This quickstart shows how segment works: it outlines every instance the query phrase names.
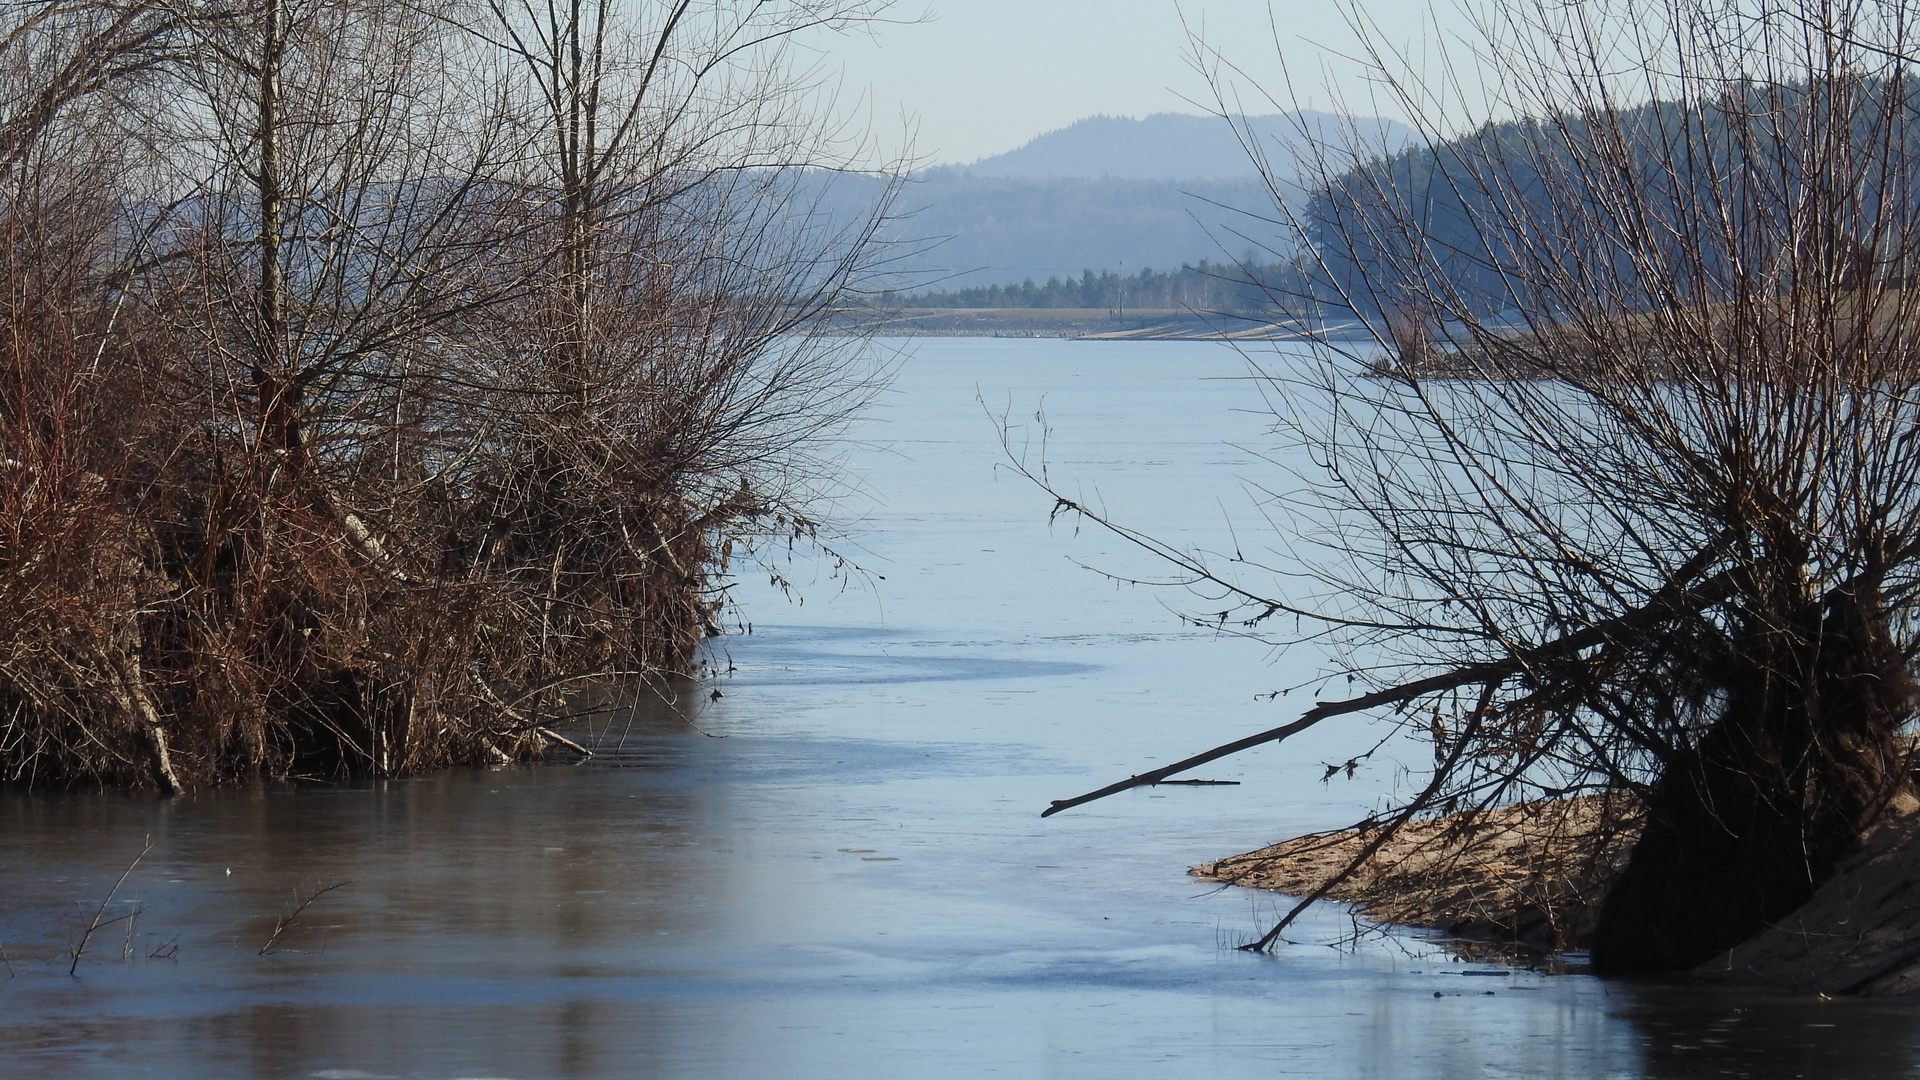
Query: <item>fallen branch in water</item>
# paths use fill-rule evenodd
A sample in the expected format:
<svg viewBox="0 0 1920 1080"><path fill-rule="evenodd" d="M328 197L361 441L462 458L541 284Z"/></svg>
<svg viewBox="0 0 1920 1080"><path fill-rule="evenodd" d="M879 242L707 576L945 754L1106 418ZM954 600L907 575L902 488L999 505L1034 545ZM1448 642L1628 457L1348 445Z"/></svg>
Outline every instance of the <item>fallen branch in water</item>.
<svg viewBox="0 0 1920 1080"><path fill-rule="evenodd" d="M536 733L576 752L587 758L591 758L595 756L592 750L576 742L564 737L547 727L539 727L535 729Z"/></svg>
<svg viewBox="0 0 1920 1080"><path fill-rule="evenodd" d="M1193 786L1239 786L1241 781L1190 778L1177 780L1160 780L1153 786L1172 786L1176 785Z"/></svg>
<svg viewBox="0 0 1920 1080"><path fill-rule="evenodd" d="M353 883L350 881L342 881L317 888L301 899L296 892L297 903L292 911L277 920L269 938L256 955L265 956L273 952L276 944L286 931L294 925L302 913L321 897L337 889Z"/></svg>
<svg viewBox="0 0 1920 1080"><path fill-rule="evenodd" d="M1321 702L1294 722L1228 743L1161 768L1144 773L1073 798L1053 801L1040 816L1047 817L1064 810L1139 786L1155 785L1165 782L1167 777L1262 744L1280 742L1328 718L1363 711L1384 704L1394 704L1475 681L1495 683L1511 674L1505 665L1480 665L1475 667L1343 701Z"/></svg>
<svg viewBox="0 0 1920 1080"><path fill-rule="evenodd" d="M122 920L116 919L101 921L105 911L119 889L144 857L151 850L153 843L149 838L142 850L128 865L114 885L102 900L93 918L73 950L69 976L77 975L77 966L93 934L103 927Z"/></svg>

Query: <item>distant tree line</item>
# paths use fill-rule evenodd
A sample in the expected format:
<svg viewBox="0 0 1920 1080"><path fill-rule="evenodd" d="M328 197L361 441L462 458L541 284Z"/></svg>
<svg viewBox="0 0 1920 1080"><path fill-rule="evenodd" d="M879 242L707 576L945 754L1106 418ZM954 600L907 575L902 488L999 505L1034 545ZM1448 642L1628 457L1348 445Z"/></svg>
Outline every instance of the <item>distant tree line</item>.
<svg viewBox="0 0 1920 1080"><path fill-rule="evenodd" d="M1018 284L981 286L948 291L885 292L877 300L882 307L937 308L1144 308L1231 312L1265 311L1273 306L1275 293L1299 275L1295 267L1282 263L1215 263L1205 260L1166 272L1145 268L1131 275L1085 269L1079 277L1052 277L1040 284L1030 278Z"/></svg>

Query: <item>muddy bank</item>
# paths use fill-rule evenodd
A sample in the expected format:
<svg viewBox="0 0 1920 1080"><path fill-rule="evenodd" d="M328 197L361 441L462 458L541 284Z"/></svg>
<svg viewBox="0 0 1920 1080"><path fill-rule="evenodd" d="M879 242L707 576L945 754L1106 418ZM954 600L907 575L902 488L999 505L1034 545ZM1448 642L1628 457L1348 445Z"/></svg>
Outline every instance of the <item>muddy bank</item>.
<svg viewBox="0 0 1920 1080"><path fill-rule="evenodd" d="M1463 938L1549 952L1584 949L1607 885L1624 864L1637 828L1632 806L1594 797L1542 802L1410 823L1346 880L1331 887L1326 897L1352 905L1374 922L1437 929ZM1920 800L1904 795L1865 844L1801 907L1727 953L1684 976L1697 981L1770 986L1796 993L1885 996L1920 994ZM1208 880L1305 896L1342 871L1375 834L1346 830L1304 837L1197 867L1191 873Z"/></svg>

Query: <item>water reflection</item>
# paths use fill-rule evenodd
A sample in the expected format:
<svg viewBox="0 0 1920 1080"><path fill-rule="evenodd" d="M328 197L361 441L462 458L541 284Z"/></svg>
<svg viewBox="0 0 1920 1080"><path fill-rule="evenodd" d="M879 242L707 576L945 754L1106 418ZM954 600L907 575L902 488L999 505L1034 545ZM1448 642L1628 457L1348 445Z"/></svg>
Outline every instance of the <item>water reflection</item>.
<svg viewBox="0 0 1920 1080"><path fill-rule="evenodd" d="M1910 1003L1732 991L1723 988L1643 984L1616 984L1611 991L1621 1003L1619 1015L1633 1026L1648 1077L1677 1080L1705 1077L1894 1077L1914 1074L1916 1041L1920 1039L1920 1015Z"/></svg>

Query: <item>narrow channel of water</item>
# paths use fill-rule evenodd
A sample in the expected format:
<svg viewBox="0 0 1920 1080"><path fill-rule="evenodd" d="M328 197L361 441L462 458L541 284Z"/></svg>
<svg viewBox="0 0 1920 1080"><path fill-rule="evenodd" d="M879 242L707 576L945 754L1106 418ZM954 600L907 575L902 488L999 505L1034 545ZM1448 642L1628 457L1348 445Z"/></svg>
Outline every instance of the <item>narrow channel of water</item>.
<svg viewBox="0 0 1920 1080"><path fill-rule="evenodd" d="M782 567L806 599L794 604L749 573L738 588L753 633L725 639L717 688L619 718L617 748L592 764L461 772L356 787L212 792L175 800L84 794L0 797L0 1070L4 1077L826 1078L1055 1077L1899 1076L1914 1073L1920 1016L1909 1006L1640 987L1462 963L1414 935L1335 947L1353 925L1332 907L1303 922L1272 958L1233 951L1276 907L1269 897L1196 885L1187 866L1360 815L1396 780L1391 762L1325 785L1320 762L1344 760L1367 733L1344 728L1206 770L1241 786L1143 790L1042 821L1047 803L1284 718L1310 690L1273 702L1255 698L1312 677L1314 660L1181 626L1166 607L1186 598L1113 583L1074 564L1153 572L1107 539L1046 518L1050 501L1004 469L990 411L1033 433L1039 407L1054 427L1049 467L1123 518L1185 542L1242 545L1263 543L1241 481L1273 478L1256 393L1234 353L1209 344L939 339L912 343L852 462L865 484L856 560L883 578L842 583L814 560ZM129 861L150 840L153 847L114 898L113 916L69 977L66 950ZM259 953L297 897L337 881L274 944Z"/></svg>

